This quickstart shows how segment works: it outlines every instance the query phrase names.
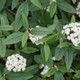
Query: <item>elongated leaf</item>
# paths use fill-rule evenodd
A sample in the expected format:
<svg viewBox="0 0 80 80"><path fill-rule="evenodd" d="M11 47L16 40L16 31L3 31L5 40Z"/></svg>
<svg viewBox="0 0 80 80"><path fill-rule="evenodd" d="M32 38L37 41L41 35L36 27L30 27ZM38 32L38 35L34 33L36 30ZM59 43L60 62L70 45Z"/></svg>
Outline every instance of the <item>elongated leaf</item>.
<svg viewBox="0 0 80 80"><path fill-rule="evenodd" d="M17 11L15 19L16 17L16 19L19 18L22 14L23 11L26 15L27 17L28 15L29 10L28 6L28 2L27 1L23 3L19 6L19 7Z"/></svg>
<svg viewBox="0 0 80 80"><path fill-rule="evenodd" d="M2 39L4 38L0 39L0 55L1 57L5 57L6 51L6 45L3 43L4 39Z"/></svg>
<svg viewBox="0 0 80 80"><path fill-rule="evenodd" d="M28 80L34 76L32 74L24 73L26 72L21 72L19 73L11 73L7 75L8 80Z"/></svg>
<svg viewBox="0 0 80 80"><path fill-rule="evenodd" d="M56 3L54 1L50 6L50 17L52 18L56 11L57 7Z"/></svg>
<svg viewBox="0 0 80 80"><path fill-rule="evenodd" d="M27 31L23 34L22 41L22 47L24 47L27 42L28 36L28 32Z"/></svg>
<svg viewBox="0 0 80 80"><path fill-rule="evenodd" d="M71 5L66 2L57 2L58 6L60 9L70 13L76 13L76 11Z"/></svg>
<svg viewBox="0 0 80 80"><path fill-rule="evenodd" d="M43 8L40 2L38 1L40 0L31 0L32 3L37 7L41 9L43 9Z"/></svg>
<svg viewBox="0 0 80 80"><path fill-rule="evenodd" d="M0 30L5 31L13 30L15 29L11 26L9 25L1 25L0 28Z"/></svg>
<svg viewBox="0 0 80 80"><path fill-rule="evenodd" d="M70 69L73 59L73 55L70 49L66 49L65 56L65 61L67 69Z"/></svg>
<svg viewBox="0 0 80 80"><path fill-rule="evenodd" d="M22 23L26 31L27 30L28 30L29 25L28 22L27 17L23 12L22 15Z"/></svg>
<svg viewBox="0 0 80 80"><path fill-rule="evenodd" d="M1 12L6 2L6 0L0 0L0 10Z"/></svg>
<svg viewBox="0 0 80 80"><path fill-rule="evenodd" d="M73 0L71 1L75 4L77 0Z"/></svg>
<svg viewBox="0 0 80 80"><path fill-rule="evenodd" d="M64 73L70 72L74 72L74 70L72 69L67 69L66 66L61 66L57 68L60 69L58 70Z"/></svg>
<svg viewBox="0 0 80 80"><path fill-rule="evenodd" d="M47 36L37 41L40 42L45 42L50 43L55 42L58 38L58 34L54 34L54 35Z"/></svg>
<svg viewBox="0 0 80 80"><path fill-rule="evenodd" d="M29 54L32 53L39 51L37 48L29 47L22 49L22 52Z"/></svg>
<svg viewBox="0 0 80 80"><path fill-rule="evenodd" d="M45 44L44 46L45 58L46 63L47 62L49 58L50 54L50 50L49 45Z"/></svg>
<svg viewBox="0 0 80 80"><path fill-rule="evenodd" d="M73 23L76 22L75 17L75 15L73 15L71 19L71 23L72 21Z"/></svg>
<svg viewBox="0 0 80 80"><path fill-rule="evenodd" d="M12 44L17 43L21 41L22 41L22 37L23 33L21 32L18 32L14 33L8 36L4 41L5 44Z"/></svg>
<svg viewBox="0 0 80 80"><path fill-rule="evenodd" d="M17 5L19 0L12 0L12 7L11 5L12 11Z"/></svg>
<svg viewBox="0 0 80 80"><path fill-rule="evenodd" d="M36 35L45 35L50 34L54 31L49 30L51 29L40 27L36 28L35 28L31 30L31 34Z"/></svg>

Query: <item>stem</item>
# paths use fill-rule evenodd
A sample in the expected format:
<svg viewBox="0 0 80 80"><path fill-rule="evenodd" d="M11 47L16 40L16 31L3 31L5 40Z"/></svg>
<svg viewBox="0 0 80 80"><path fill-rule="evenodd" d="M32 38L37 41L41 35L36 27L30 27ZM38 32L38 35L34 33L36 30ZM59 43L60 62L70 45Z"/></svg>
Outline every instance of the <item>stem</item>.
<svg viewBox="0 0 80 80"><path fill-rule="evenodd" d="M16 14L6 7L5 8L6 10L15 16Z"/></svg>

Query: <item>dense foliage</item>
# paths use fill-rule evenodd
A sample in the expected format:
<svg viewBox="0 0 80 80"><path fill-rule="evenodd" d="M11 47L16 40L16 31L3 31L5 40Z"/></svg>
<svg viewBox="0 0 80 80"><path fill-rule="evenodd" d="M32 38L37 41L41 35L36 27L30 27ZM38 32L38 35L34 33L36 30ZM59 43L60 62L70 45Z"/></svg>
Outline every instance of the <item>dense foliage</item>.
<svg viewBox="0 0 80 80"><path fill-rule="evenodd" d="M80 78L80 33L80 22L79 24L80 18L80 5L79 0L0 0L0 80L79 80Z"/></svg>

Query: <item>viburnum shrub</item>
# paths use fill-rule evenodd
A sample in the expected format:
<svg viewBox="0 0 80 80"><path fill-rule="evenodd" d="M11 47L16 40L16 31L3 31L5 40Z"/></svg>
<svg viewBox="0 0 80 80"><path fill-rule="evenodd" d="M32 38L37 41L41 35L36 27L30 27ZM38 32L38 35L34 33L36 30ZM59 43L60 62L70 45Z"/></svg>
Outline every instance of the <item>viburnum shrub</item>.
<svg viewBox="0 0 80 80"><path fill-rule="evenodd" d="M0 0L0 80L80 80L80 0Z"/></svg>

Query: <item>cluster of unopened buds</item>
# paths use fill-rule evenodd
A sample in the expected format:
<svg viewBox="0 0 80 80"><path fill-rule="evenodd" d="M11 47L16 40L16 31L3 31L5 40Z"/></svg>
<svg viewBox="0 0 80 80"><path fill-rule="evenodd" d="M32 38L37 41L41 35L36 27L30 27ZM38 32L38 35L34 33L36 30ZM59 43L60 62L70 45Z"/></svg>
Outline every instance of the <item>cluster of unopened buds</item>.
<svg viewBox="0 0 80 80"><path fill-rule="evenodd" d="M24 57L18 54L14 54L10 56L8 58L7 56L6 67L8 71L18 72L23 71L26 69L26 60L27 59L23 58Z"/></svg>
<svg viewBox="0 0 80 80"><path fill-rule="evenodd" d="M42 70L41 75L43 75L47 74L50 69L47 65L42 64L41 66L41 70L43 67L43 72ZM51 57L53 58L51 59L55 61L57 59L55 57ZM55 64L54 66L56 69L57 71L58 69L58 68ZM48 77L49 77L49 76L48 75Z"/></svg>
<svg viewBox="0 0 80 80"><path fill-rule="evenodd" d="M46 11L49 12L50 6L53 2L56 2L56 0L50 0L49 6L47 7Z"/></svg>
<svg viewBox="0 0 80 80"><path fill-rule="evenodd" d="M76 9L77 13L77 16L78 14L80 18L80 2L79 2Z"/></svg>
<svg viewBox="0 0 80 80"><path fill-rule="evenodd" d="M41 39L47 35L43 35L37 36L39 35L32 35L30 32L29 34L29 39L30 39L32 43L37 44L35 45L43 44L43 42L37 43L38 40ZM41 26L36 26L37 28ZM31 31L33 28L30 29L30 30Z"/></svg>
<svg viewBox="0 0 80 80"><path fill-rule="evenodd" d="M76 23L71 23L67 25L63 26L62 34L66 35L67 39L71 41L72 42L74 46L78 46L80 43L80 23L74 22Z"/></svg>

